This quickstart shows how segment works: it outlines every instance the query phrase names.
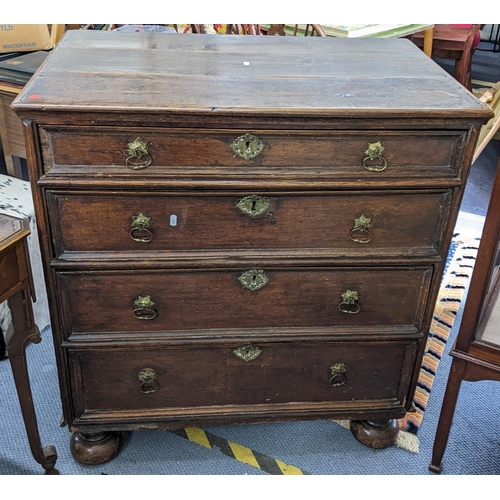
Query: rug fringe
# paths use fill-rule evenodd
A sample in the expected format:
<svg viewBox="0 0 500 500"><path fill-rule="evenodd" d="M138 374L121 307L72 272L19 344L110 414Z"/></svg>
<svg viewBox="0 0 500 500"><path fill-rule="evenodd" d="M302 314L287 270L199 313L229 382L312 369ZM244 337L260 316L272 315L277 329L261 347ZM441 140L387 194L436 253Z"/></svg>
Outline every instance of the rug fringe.
<svg viewBox="0 0 500 500"><path fill-rule="evenodd" d="M415 434L421 426L428 403L441 358L445 352L447 343L459 311L466 296L469 281L472 274L477 254L481 234L472 234L472 231L463 231L459 229L454 236L454 240L458 245L442 281L431 323L413 402L415 410L406 414L399 422L400 430ZM465 233L465 238L460 234Z"/></svg>
<svg viewBox="0 0 500 500"><path fill-rule="evenodd" d="M395 445L396 446L412 453L419 454L419 445L420 443L418 437L414 434L410 432L399 430L398 436L396 440Z"/></svg>
<svg viewBox="0 0 500 500"><path fill-rule="evenodd" d="M350 427L350 421L348 420L332 420L332 422L333 422L344 428L349 429Z"/></svg>
<svg viewBox="0 0 500 500"><path fill-rule="evenodd" d="M400 430L397 437L394 445L412 453L419 454L419 441L418 437L414 434L406 431ZM350 429L350 420L333 420L331 421L344 428Z"/></svg>

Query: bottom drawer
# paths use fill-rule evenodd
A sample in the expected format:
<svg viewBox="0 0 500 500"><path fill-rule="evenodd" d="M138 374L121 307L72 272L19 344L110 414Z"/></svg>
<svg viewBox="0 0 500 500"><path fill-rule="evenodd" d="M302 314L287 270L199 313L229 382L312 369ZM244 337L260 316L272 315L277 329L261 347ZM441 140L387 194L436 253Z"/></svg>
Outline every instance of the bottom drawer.
<svg viewBox="0 0 500 500"><path fill-rule="evenodd" d="M416 358L418 341L367 342L338 342L310 341L278 343L266 341L245 345L229 342L198 345L171 345L163 347L109 348L69 350L74 410L76 418L95 418L113 414L114 419L133 418L180 418L184 415L213 416L231 411L245 413L279 410L285 413L300 407L302 411L312 408L329 410L366 407L368 400L378 400L378 407L402 405L408 392Z"/></svg>

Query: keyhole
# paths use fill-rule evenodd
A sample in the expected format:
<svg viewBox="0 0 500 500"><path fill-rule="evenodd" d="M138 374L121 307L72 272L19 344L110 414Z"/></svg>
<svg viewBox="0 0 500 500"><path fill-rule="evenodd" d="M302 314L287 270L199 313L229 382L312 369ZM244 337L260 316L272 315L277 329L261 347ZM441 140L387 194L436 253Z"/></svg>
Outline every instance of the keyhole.
<svg viewBox="0 0 500 500"><path fill-rule="evenodd" d="M257 278L256 274L253 274L252 277L252 284L255 284L256 282L256 278Z"/></svg>
<svg viewBox="0 0 500 500"><path fill-rule="evenodd" d="M250 152L250 142L248 141L247 140L245 144L246 146L246 151L247 153Z"/></svg>
<svg viewBox="0 0 500 500"><path fill-rule="evenodd" d="M252 204L251 211L254 212L256 211L257 207L256 208L257 202L258 201L254 199L253 201L252 199Z"/></svg>

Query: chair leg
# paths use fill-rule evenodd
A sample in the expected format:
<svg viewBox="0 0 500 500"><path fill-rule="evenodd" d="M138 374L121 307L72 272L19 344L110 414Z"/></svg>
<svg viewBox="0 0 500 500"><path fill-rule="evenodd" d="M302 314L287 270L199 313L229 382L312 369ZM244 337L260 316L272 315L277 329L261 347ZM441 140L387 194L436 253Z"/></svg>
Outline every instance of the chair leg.
<svg viewBox="0 0 500 500"><path fill-rule="evenodd" d="M6 359L6 344L3 331L2 331L0 327L0 360Z"/></svg>
<svg viewBox="0 0 500 500"><path fill-rule="evenodd" d="M470 91L472 91L471 72L471 60L467 61L465 57L463 57L455 61L455 78L466 88Z"/></svg>
<svg viewBox="0 0 500 500"><path fill-rule="evenodd" d="M467 362L457 358L453 358L442 406L437 428L433 449L431 462L429 466L430 471L436 473L440 473L442 469L442 460L447 444L452 423L460 388Z"/></svg>

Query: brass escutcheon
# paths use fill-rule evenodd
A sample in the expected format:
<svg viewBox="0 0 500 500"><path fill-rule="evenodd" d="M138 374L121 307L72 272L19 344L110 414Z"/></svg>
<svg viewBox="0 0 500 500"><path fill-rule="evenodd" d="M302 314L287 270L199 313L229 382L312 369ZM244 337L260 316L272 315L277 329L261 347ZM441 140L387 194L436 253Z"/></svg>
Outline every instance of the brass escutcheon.
<svg viewBox="0 0 500 500"><path fill-rule="evenodd" d="M138 138L137 137L134 141L127 144L128 150L127 152L128 156L125 161L127 167L134 170L138 170L143 169L149 166L152 162L152 158L149 153L147 147L147 143Z"/></svg>
<svg viewBox="0 0 500 500"><path fill-rule="evenodd" d="M153 237L153 233L149 229L152 223L152 219L146 215L142 213L138 215L132 216L132 228L130 231L130 236L134 241L141 242L150 242Z"/></svg>
<svg viewBox="0 0 500 500"><path fill-rule="evenodd" d="M235 139L230 145L230 148L234 151L235 155L243 158L248 161L255 158L261 153L265 146L259 138L249 133L247 133Z"/></svg>
<svg viewBox="0 0 500 500"><path fill-rule="evenodd" d="M142 392L146 393L150 393L155 392L160 388L159 384L157 380L157 375L155 371L151 368L146 368L141 370L138 374L138 378L141 383L141 388Z"/></svg>
<svg viewBox="0 0 500 500"><path fill-rule="evenodd" d="M363 160L363 165L367 170L375 172L380 172L386 169L387 165L387 162L383 156L383 152L385 148L380 141L368 144L368 148L365 152L366 157ZM378 160L382 160L382 164L378 164L373 165L366 162L374 162Z"/></svg>
<svg viewBox="0 0 500 500"><path fill-rule="evenodd" d="M252 217L256 217L266 212L270 206L270 202L266 198L256 195L251 195L239 200L236 206L239 208L242 213L249 215Z"/></svg>
<svg viewBox="0 0 500 500"><path fill-rule="evenodd" d="M262 351L257 347L251 345L247 345L236 349L233 352L237 357L247 362L256 359L260 355Z"/></svg>
<svg viewBox="0 0 500 500"><path fill-rule="evenodd" d="M346 381L346 376L347 366L343 363L339 362L334 364L334 365L330 367L331 372L331 376L329 381L330 385L335 387L344 385Z"/></svg>
<svg viewBox="0 0 500 500"><path fill-rule="evenodd" d="M372 227L371 218L368 218L362 215L360 217L354 220L354 226L350 233L350 238L354 241L358 243L368 243L371 239L371 235L368 229Z"/></svg>
<svg viewBox="0 0 500 500"><path fill-rule="evenodd" d="M360 306L357 301L359 301L358 292L353 290L347 290L343 293L341 295L342 300L339 304L339 308L343 313L354 314L358 313L360 310Z"/></svg>
<svg viewBox="0 0 500 500"><path fill-rule="evenodd" d="M144 320L151 320L155 318L157 314L157 312L153 305L155 304L152 300L150 295L140 295L134 302L133 316L137 319Z"/></svg>
<svg viewBox="0 0 500 500"><path fill-rule="evenodd" d="M267 284L269 280L269 276L262 270L253 269L242 273L238 279L243 286L248 289L252 291L258 290L263 287Z"/></svg>

